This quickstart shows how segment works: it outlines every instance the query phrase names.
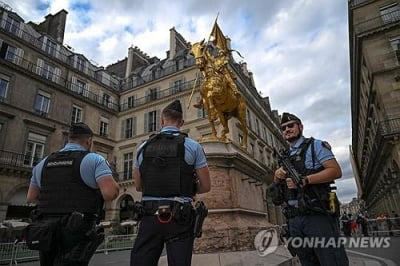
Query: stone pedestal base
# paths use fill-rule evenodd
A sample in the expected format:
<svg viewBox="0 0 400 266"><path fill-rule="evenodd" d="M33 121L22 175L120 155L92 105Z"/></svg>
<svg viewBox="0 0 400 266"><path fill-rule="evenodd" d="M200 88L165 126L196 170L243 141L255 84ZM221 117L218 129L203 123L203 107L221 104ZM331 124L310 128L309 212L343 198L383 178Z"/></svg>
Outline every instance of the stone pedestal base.
<svg viewBox="0 0 400 266"><path fill-rule="evenodd" d="M209 214L204 223L202 238L196 239L194 251L197 253L207 253L219 251L233 251L250 250L254 249L254 238L258 232L272 226L268 221L267 202L265 192L268 183L272 181L272 172L245 150L231 143L217 141L201 142L207 157L207 161L210 169L211 189L209 193L199 195L198 199L205 202L209 210Z"/></svg>
<svg viewBox="0 0 400 266"><path fill-rule="evenodd" d="M235 251L254 250L254 241L256 234L260 231L272 226L272 225L267 222L265 216L255 216L235 211L236 212L222 213L210 213L204 224L202 237L195 240L194 253L210 253L224 251Z"/></svg>

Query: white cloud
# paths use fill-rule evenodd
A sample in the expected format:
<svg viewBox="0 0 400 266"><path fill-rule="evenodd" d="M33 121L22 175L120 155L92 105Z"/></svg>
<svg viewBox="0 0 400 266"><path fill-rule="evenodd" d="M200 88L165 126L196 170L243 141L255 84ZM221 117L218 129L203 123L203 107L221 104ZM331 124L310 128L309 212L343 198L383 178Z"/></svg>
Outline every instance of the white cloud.
<svg viewBox="0 0 400 266"><path fill-rule="evenodd" d="M249 69L253 72L257 88L265 96L269 96L272 107L280 112L288 111L297 114L304 122L306 136L311 135L330 142L346 177L353 176L349 161L348 146L351 142L350 117L350 96L347 9L347 1L313 0L248 1L245 5L236 5L227 0L215 1L180 1L155 0L141 1L137 0L91 1L65 0L50 1L24 0L19 1L5 0L27 21L42 21L49 12L54 14L63 8L68 11L65 42L78 52L104 66L125 58L130 45L137 46L148 55L164 58L169 47L169 29L173 27L188 41L193 43L208 37L215 18L219 11L218 21L223 32L231 38L233 48L239 50L244 57ZM355 195L355 187L348 179L338 182L339 189L343 185L348 193L347 199Z"/></svg>

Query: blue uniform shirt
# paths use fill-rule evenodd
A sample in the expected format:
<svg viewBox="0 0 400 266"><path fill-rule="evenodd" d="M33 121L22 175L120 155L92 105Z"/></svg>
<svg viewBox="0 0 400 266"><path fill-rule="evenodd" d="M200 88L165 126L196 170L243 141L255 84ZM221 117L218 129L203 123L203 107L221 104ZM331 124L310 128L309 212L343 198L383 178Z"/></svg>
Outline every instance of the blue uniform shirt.
<svg viewBox="0 0 400 266"><path fill-rule="evenodd" d="M82 160L80 167L80 172L83 182L90 187L94 189L98 189L97 181L104 177L112 175L112 172L106 159L100 155L95 153L88 153ZM47 157L42 160L34 167L33 172L31 179L31 184L38 185L36 186L41 187L41 181L42 169ZM67 143L65 147L59 151L72 151L76 150L81 151L87 151L84 147L78 144L74 143Z"/></svg>
<svg viewBox="0 0 400 266"><path fill-rule="evenodd" d="M186 137L184 144L185 148L185 152L184 159L186 163L190 165L194 165L194 169L199 169L207 166L206 156L202 147L199 143L190 138ZM161 129L161 132L172 134L176 134L176 135L180 132L178 128L172 126L168 126ZM139 152L138 158L135 163L135 168L139 168L143 160L143 156L141 150L146 141L139 146L137 150ZM144 196L142 200L176 200L176 197L168 198L164 198L152 197ZM183 201L190 201L193 199L184 196Z"/></svg>
<svg viewBox="0 0 400 266"><path fill-rule="evenodd" d="M313 164L311 148L312 145L310 144L306 152L305 163L306 168L309 169L316 169L320 168L325 161L336 158L335 157L331 150L324 146L322 141L317 139L314 139L314 145L315 157L314 166ZM290 155L294 155L298 150L302 143L303 143L305 139L302 135L292 147L290 147Z"/></svg>
<svg viewBox="0 0 400 266"><path fill-rule="evenodd" d="M314 139L314 144L315 160L313 163L312 157L312 153L311 149L312 145L310 144L306 152L305 159L305 167L308 169L316 169L320 168L325 161L335 158L331 150L324 146L322 141L317 139ZM290 155L294 155L298 150L305 139L304 136L301 136L294 145L290 147ZM287 203L290 205L297 205L298 201L296 200L291 200Z"/></svg>

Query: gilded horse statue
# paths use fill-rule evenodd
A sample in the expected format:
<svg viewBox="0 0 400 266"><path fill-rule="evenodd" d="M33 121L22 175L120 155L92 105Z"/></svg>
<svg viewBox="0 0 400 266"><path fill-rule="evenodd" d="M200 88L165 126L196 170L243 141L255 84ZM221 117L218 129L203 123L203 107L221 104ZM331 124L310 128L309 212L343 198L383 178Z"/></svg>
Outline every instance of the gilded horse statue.
<svg viewBox="0 0 400 266"><path fill-rule="evenodd" d="M228 121L230 118L235 117L239 120L243 134L243 140L242 147L247 149L247 141L248 131L246 123L246 104L244 98L237 89L236 85L233 81L231 74L227 66L226 54L222 50L217 58L210 54L204 41L204 40L191 45L191 52L195 59L195 63L197 67L201 72L203 76L203 81L200 87L200 93L202 98L198 103L194 104L194 107L199 108L204 107L208 114L208 119L212 129L212 137L225 141L228 140L226 136L229 132ZM217 134L214 123L218 118L223 126L221 137L217 137Z"/></svg>

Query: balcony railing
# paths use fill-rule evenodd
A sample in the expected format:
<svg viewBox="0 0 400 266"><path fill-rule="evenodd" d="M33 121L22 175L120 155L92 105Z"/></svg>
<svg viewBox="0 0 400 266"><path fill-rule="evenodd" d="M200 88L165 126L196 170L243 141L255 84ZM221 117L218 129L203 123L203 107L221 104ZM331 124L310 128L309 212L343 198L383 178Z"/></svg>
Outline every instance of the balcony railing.
<svg viewBox="0 0 400 266"><path fill-rule="evenodd" d="M32 168L32 166L28 164L25 163L33 161L31 159L33 158L28 157L25 155L7 151L0 150L0 165L12 167L19 167Z"/></svg>
<svg viewBox="0 0 400 266"><path fill-rule="evenodd" d="M122 91L125 90L131 89L152 81L156 80L169 75L178 71L194 66L195 63L194 58L188 58L190 59L186 59L186 60L181 68L178 68L176 64L170 66L165 68L160 68L152 71L152 73L147 75L139 76L141 75L138 76L134 79L130 78L126 80L126 82L122 84L121 89Z"/></svg>
<svg viewBox="0 0 400 266"><path fill-rule="evenodd" d="M195 80L191 80L177 86L174 86L157 92L134 100L133 103L129 103L121 104L120 106L120 110L123 111L140 106L141 105L154 101L165 97L185 91L192 90L194 85ZM196 87L197 87L202 83L201 79L198 79L197 82Z"/></svg>
<svg viewBox="0 0 400 266"><path fill-rule="evenodd" d="M351 8L356 7L356 6L368 1L371 1L369 0L349 0L349 5Z"/></svg>
<svg viewBox="0 0 400 266"><path fill-rule="evenodd" d="M374 139L373 146L365 156L369 159L367 164L366 171L364 170L363 176L371 177L375 173L372 173L373 168L375 167L378 160L382 155L383 149L384 149L385 139L395 136L400 136L400 118L391 119L379 122L378 128Z"/></svg>
<svg viewBox="0 0 400 266"><path fill-rule="evenodd" d="M48 45L43 38L39 39L28 32L20 28L21 27L16 28L11 25L9 21L0 18L0 28L34 46L38 49L48 54L48 56L61 61L69 65L77 71L89 76L99 82L109 87L114 89L118 89L119 85L117 80L106 77L99 75L99 71L95 71L88 67L84 68L80 68L76 57L74 57L74 53L69 51L63 46L58 46L53 49L48 49ZM90 63L86 60L85 63L87 65Z"/></svg>
<svg viewBox="0 0 400 266"><path fill-rule="evenodd" d="M385 14L379 16L359 23L355 25L355 32L358 34L364 33L381 27L384 26L392 26L393 24L397 24L400 20L400 10L395 10L395 11Z"/></svg>
<svg viewBox="0 0 400 266"><path fill-rule="evenodd" d="M48 70L45 71L42 67L23 58L15 54L13 54L12 60L7 60L12 57L10 57L6 60L25 70L43 78L53 83L55 83L72 92L83 97L89 101L95 103L99 104L110 110L118 111L118 104L105 100L101 96L89 91L85 90L80 91L76 89L76 85L72 84L72 82L67 80L62 76Z"/></svg>

